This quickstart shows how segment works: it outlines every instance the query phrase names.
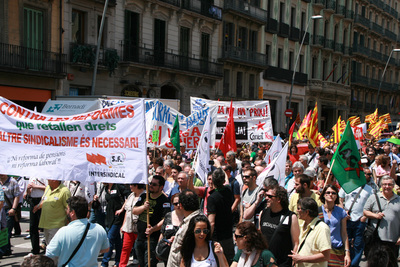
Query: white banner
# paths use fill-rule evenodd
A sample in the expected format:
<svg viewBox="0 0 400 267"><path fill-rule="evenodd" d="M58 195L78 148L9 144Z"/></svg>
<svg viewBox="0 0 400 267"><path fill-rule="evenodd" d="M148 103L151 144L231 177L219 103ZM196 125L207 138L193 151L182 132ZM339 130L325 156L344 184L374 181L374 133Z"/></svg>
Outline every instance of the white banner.
<svg viewBox="0 0 400 267"><path fill-rule="evenodd" d="M211 137L210 128L210 115L208 115L204 126L199 145L197 152L197 158L195 170L201 180L202 180L203 184L207 184L207 174L211 171L211 167L209 162L210 160L210 141Z"/></svg>
<svg viewBox="0 0 400 267"><path fill-rule="evenodd" d="M267 177L271 177L275 178L278 182L280 186L284 186L285 178L285 171L286 161L288 150L288 142L287 142L280 152L278 156L269 164L257 178L257 185L262 186L262 184Z"/></svg>
<svg viewBox="0 0 400 267"><path fill-rule="evenodd" d="M0 96L0 156L2 160L0 164L1 172L5 174L38 177L47 179L66 180L77 180L83 182L99 181L117 183L147 183L147 174L144 102L140 99L111 107L71 116L54 116L35 112L24 108Z"/></svg>
<svg viewBox="0 0 400 267"><path fill-rule="evenodd" d="M273 130L270 109L269 101L262 100L260 101L233 101L234 115L234 121L236 133L236 143L259 142L273 142ZM223 133L228 117L230 105L230 101L215 101L206 99L191 97L191 111L192 113L200 110L205 107L217 107L217 120L216 139L219 140Z"/></svg>
<svg viewBox="0 0 400 267"><path fill-rule="evenodd" d="M267 165L271 163L279 154L279 153L282 149L282 140L279 134L278 135L275 139L270 148L267 152L266 156L265 156L264 160L267 164Z"/></svg>
<svg viewBox="0 0 400 267"><path fill-rule="evenodd" d="M187 117L174 109L166 105L159 101L154 101L151 108L149 108L146 114L146 132L149 148L154 146L164 148L173 148L170 138L171 133L176 116L179 116L180 134L180 142L185 142L187 150L197 149L206 119L208 114L210 114L210 129L211 135L210 146L214 146L215 142L216 116L216 107L205 107L194 112ZM159 140L156 144L152 142L152 133L155 129L159 131Z"/></svg>

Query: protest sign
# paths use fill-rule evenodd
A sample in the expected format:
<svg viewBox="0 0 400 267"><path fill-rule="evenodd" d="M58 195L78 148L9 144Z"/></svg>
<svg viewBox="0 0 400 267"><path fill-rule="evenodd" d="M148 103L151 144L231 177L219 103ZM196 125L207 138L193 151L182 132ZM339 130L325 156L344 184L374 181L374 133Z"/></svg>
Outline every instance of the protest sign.
<svg viewBox="0 0 400 267"><path fill-rule="evenodd" d="M171 134L176 117L178 115L180 134L180 142L185 142L187 150L197 149L207 116L210 112L210 118L211 122L210 127L211 136L210 145L213 147L215 143L216 115L216 107L206 107L194 112L187 117L174 109L164 104L160 101L146 103L146 109L150 107L146 113L146 127L147 137L150 145L152 138L151 134L155 130L159 130L159 138L157 143L155 143L156 147L165 148L172 148L174 147L170 141Z"/></svg>
<svg viewBox="0 0 400 267"><path fill-rule="evenodd" d="M3 159L0 164L2 173L12 175L29 176L60 180L97 181L120 183L147 183L146 159L145 118L144 103L142 99L127 102L112 107L95 110L87 113L69 116L55 116L35 112L24 108L0 96L0 155Z"/></svg>
<svg viewBox="0 0 400 267"><path fill-rule="evenodd" d="M260 101L233 101L234 116L234 120L236 135L236 143L259 142L273 142L273 130L270 109L269 101L262 100ZM215 101L201 98L191 97L191 113L201 110L205 107L217 107L217 120L216 139L221 139L228 118L230 103L230 101Z"/></svg>

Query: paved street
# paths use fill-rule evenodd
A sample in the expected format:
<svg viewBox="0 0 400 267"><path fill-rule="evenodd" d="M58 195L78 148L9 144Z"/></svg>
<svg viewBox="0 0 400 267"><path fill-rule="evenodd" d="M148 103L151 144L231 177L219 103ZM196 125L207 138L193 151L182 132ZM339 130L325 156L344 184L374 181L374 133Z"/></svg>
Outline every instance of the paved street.
<svg viewBox="0 0 400 267"><path fill-rule="evenodd" d="M29 214L23 211L23 217L21 222L22 236L20 237L13 237L11 240L13 255L8 257L4 257L4 258L0 260L0 266L6 266L13 267L20 266L23 260L23 257L27 255L30 252L31 248L30 240L23 238L29 233L25 231L29 228L29 223L28 218ZM362 267L366 267L367 265L365 261L363 261L360 266ZM160 262L157 267L163 267L164 265ZM128 267L133 267L138 265L129 264ZM114 261L111 261L109 265L110 266L114 265ZM101 257L98 258L99 266L101 261Z"/></svg>

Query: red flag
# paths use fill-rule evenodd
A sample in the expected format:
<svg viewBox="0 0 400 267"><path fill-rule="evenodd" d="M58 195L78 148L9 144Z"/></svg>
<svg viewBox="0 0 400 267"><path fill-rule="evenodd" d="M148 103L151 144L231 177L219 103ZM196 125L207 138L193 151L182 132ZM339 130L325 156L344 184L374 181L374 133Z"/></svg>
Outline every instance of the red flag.
<svg viewBox="0 0 400 267"><path fill-rule="evenodd" d="M318 145L318 114L317 101L315 104L315 107L311 116L311 119L309 127L308 132L306 130L306 133L311 144L315 147Z"/></svg>
<svg viewBox="0 0 400 267"><path fill-rule="evenodd" d="M231 101L228 120L222 137L219 145L219 149L226 155L227 152L232 151L237 151L236 140L235 129L233 116L233 112L232 101Z"/></svg>

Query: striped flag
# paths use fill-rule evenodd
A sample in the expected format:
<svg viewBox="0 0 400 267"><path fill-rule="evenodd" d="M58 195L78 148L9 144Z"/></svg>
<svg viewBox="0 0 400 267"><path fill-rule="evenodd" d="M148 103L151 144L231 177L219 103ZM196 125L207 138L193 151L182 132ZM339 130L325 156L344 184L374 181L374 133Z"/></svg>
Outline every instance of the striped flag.
<svg viewBox="0 0 400 267"><path fill-rule="evenodd" d="M349 117L348 120L350 123L351 127L354 127L360 124L361 124L361 122L360 118L356 116L351 116L353 117Z"/></svg>
<svg viewBox="0 0 400 267"><path fill-rule="evenodd" d="M330 144L321 133L318 134L318 138L320 145L320 147L325 148L329 146Z"/></svg>
<svg viewBox="0 0 400 267"><path fill-rule="evenodd" d="M311 114L311 119L308 132L308 135L307 135L310 142L313 146L314 147L316 147L318 143L318 110L317 103L316 101L315 106L312 115Z"/></svg>
<svg viewBox="0 0 400 267"><path fill-rule="evenodd" d="M388 124L392 123L391 118L389 113L387 113L385 114L380 116L379 119L380 121L381 119L384 123Z"/></svg>
<svg viewBox="0 0 400 267"><path fill-rule="evenodd" d="M379 121L371 125L370 126L369 133L377 139L380 137L382 131L387 125L381 120L379 120Z"/></svg>
<svg viewBox="0 0 400 267"><path fill-rule="evenodd" d="M295 120L295 124L299 125L301 122L300 118L300 114L298 113Z"/></svg>
<svg viewBox="0 0 400 267"><path fill-rule="evenodd" d="M310 110L307 116L305 116L299 128L297 135L297 139L300 140L304 139L306 132L308 129L310 123L311 117L311 110Z"/></svg>
<svg viewBox="0 0 400 267"><path fill-rule="evenodd" d="M346 125L344 121L342 120L340 115L337 122L332 128L333 132L333 135L332 142L336 144L337 143L339 143L341 138L341 134L342 134L344 130Z"/></svg>
<svg viewBox="0 0 400 267"><path fill-rule="evenodd" d="M374 113L367 115L366 114L365 121L366 122L372 123L372 124L377 122L378 120L378 109L376 109Z"/></svg>

